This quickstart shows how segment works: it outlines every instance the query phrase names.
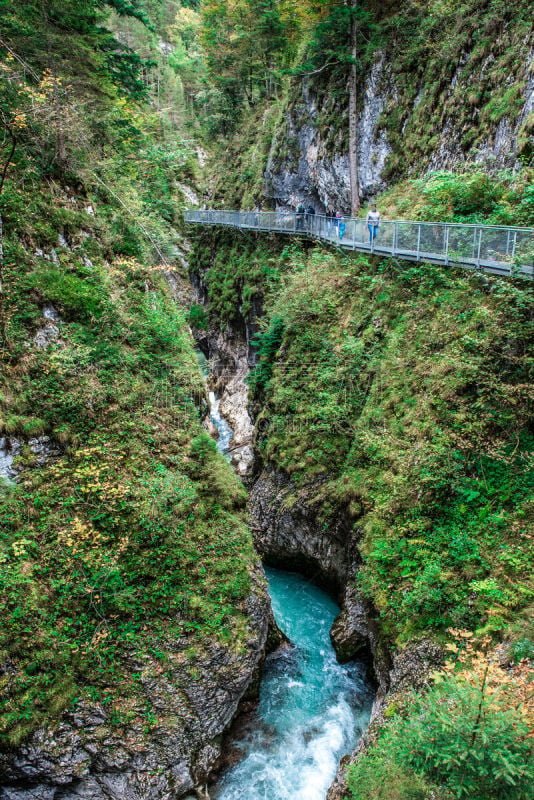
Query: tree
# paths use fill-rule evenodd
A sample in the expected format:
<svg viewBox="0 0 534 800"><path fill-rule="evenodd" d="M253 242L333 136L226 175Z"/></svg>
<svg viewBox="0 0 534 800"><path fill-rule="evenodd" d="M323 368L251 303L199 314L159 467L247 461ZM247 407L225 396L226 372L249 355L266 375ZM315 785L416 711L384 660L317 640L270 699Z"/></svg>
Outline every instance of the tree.
<svg viewBox="0 0 534 800"><path fill-rule="evenodd" d="M329 70L331 74L340 73L340 78L347 84L349 169L350 175L350 199L352 215L357 215L360 207L358 149L358 82L361 76L365 55L365 50L369 44L371 31L374 25L372 13L356 0L345 0L334 5L330 4L324 7L324 12L317 23L308 47L307 58L296 74L312 76ZM361 42L365 42L366 47L362 49Z"/></svg>
<svg viewBox="0 0 534 800"><path fill-rule="evenodd" d="M286 28L280 14L279 3L274 0L232 0L225 2L218 0L207 0L202 6L202 20L201 41L210 81L223 95L233 126L244 103L251 107L264 97L271 97L276 93L280 69L284 61L287 42Z"/></svg>
<svg viewBox="0 0 534 800"><path fill-rule="evenodd" d="M454 657L447 661L443 670L433 676L434 684L424 695L414 696L394 715L371 750L350 769L349 784L354 800L369 800L426 798L439 786L446 790L446 796L464 800L529 800L534 797L534 755L531 744L532 728L534 720L534 696L532 690L533 667L526 660L505 669L501 667L495 653L487 650L491 643L488 637L481 641L468 631L450 630L458 642L445 645Z"/></svg>
<svg viewBox="0 0 534 800"><path fill-rule="evenodd" d="M358 31L357 8L357 0L350 0L351 8L350 33L351 45L351 56L349 80L349 154L350 176L351 210L351 216L357 216L360 207L358 165L357 89L358 77Z"/></svg>

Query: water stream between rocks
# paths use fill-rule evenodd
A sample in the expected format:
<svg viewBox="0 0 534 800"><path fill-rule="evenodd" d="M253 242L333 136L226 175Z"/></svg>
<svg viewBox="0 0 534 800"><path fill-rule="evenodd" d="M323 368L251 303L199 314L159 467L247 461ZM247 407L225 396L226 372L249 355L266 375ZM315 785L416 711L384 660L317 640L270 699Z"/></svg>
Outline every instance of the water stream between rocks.
<svg viewBox="0 0 534 800"><path fill-rule="evenodd" d="M340 759L352 750L368 725L373 695L367 680L364 664L357 662L342 665L337 662L329 637L330 626L340 610L327 594L298 574L266 568L274 616L278 625L290 640L291 646L283 646L267 658L260 688L260 702L255 712L240 729L232 744L240 760L223 774L209 793L213 800L324 800L336 773Z"/></svg>
<svg viewBox="0 0 534 800"><path fill-rule="evenodd" d="M301 575L272 568L266 568L273 611L277 624L292 644L283 645L267 657L260 687L260 698L257 708L235 727L230 745L232 766L228 767L210 789L210 799L216 800L324 800L343 756L352 751L368 725L373 698L373 690L367 678L365 665L357 661L342 665L338 663L329 636L330 628L340 609L328 595ZM210 418L219 431L217 446L223 454L227 452L233 431L219 412L219 399L210 392ZM206 375L207 362L200 356L201 367Z"/></svg>

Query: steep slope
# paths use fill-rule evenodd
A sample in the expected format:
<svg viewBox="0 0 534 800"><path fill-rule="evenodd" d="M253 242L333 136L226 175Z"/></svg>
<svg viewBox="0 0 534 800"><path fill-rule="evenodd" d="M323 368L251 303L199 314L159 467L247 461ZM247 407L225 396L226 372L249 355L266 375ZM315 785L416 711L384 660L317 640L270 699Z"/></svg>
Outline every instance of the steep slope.
<svg viewBox="0 0 534 800"><path fill-rule="evenodd" d="M415 0L402 5L366 2L359 5L358 100L358 156L361 199L368 200L411 176L418 178L427 171L465 169L465 165L474 165L479 172L515 171L532 164L534 96L531 5L527 0L505 8L500 0L419 3ZM304 38L298 55L278 97L252 111L250 128L246 124L230 142L225 165L214 183L213 200L224 200L227 207L248 207L266 197L274 207L313 202L318 210L330 205L346 214L350 209L350 178L348 148L348 122L349 20L346 6L334 3L326 5L322 18ZM401 210L405 218L411 214L410 206Z"/></svg>
<svg viewBox="0 0 534 800"><path fill-rule="evenodd" d="M4 448L15 456L9 474L17 481L2 490L2 637L1 767L3 791L8 797L51 796L61 786L62 796L114 796L138 791L149 797L178 796L203 778L219 750L214 740L227 726L260 660L267 632L267 598L242 513L246 496L200 424L207 403L187 327L159 273L128 260L105 261L95 238L79 239L70 228L69 242L56 250L58 263L18 247L18 275L10 285L10 350L4 351L2 420ZM91 263L84 251L90 241Z"/></svg>
<svg viewBox="0 0 534 800"><path fill-rule="evenodd" d="M188 290L184 267L188 246L180 226L184 196L194 196L201 167L195 142L182 124L185 108L162 109L155 73L169 75L171 47L161 50L160 38L174 17L166 4L148 3L151 20L133 4L58 2L3 4L0 46L0 242L1 246L0 493L0 794L1 798L70 797L179 797L204 780L219 752L220 740L261 661L267 634L268 604L265 582L244 520L245 493L201 425L208 403L182 304ZM127 17L109 17L110 7Z"/></svg>
<svg viewBox="0 0 534 800"><path fill-rule="evenodd" d="M414 692L424 690L432 671L441 667L450 646L462 651L462 636L473 637L475 651L498 645L503 666L531 654L533 435L532 403L533 299L531 286L471 276L426 265L418 266L337 254L318 248L308 249L260 236L243 244L225 232L202 235L191 262L204 278L214 325L220 312L234 328L242 297L264 304L266 326L258 341L260 361L250 376L258 461L262 466L250 495L256 544L269 562L297 567L332 587L344 601L344 611L332 631L341 658L371 649L380 690L372 734L383 719L407 720L398 736L407 735ZM409 754L403 756L405 767L386 765L386 745L366 773L365 791L352 784L357 797L377 796L390 766L394 780L422 798L430 796L437 772L419 786ZM524 678L501 669L500 681L510 681L507 701L500 697L493 711L506 717ZM235 294L234 313L209 291L213 281ZM517 773L519 798L526 795L532 761ZM506 745L521 759L527 757L521 734ZM268 275L252 266L268 263L269 250L279 270ZM423 727L418 746L432 764L433 757ZM473 723L478 701L472 696L462 712ZM493 785L486 795L475 780L474 797L500 797ZM455 791L452 777L442 781L443 797ZM455 704L456 683L439 702ZM347 790L342 778L331 797L342 797ZM430 719L428 707L419 712Z"/></svg>

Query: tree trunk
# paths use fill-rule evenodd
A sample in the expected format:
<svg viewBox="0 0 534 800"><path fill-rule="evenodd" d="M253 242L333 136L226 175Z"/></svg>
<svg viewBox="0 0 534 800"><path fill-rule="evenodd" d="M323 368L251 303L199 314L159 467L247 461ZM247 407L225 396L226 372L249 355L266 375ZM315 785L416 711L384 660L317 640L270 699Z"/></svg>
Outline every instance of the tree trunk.
<svg viewBox="0 0 534 800"><path fill-rule="evenodd" d="M350 4L352 12L351 21L351 59L349 81L349 154L350 176L351 210L351 215L356 216L360 207L358 167L357 94L357 38L358 28L356 16L357 0L350 0Z"/></svg>

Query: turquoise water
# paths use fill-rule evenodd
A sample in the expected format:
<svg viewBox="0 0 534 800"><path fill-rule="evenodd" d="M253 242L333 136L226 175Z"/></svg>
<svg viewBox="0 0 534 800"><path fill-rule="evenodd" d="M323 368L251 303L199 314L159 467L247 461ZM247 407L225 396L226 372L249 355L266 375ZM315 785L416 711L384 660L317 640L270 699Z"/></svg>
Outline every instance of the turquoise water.
<svg viewBox="0 0 534 800"><path fill-rule="evenodd" d="M256 711L231 742L239 752L239 761L224 773L210 792L212 800L325 800L328 789L334 779L340 759L352 750L368 725L373 695L365 676L365 666L358 662L341 666L337 661L330 641L329 630L340 609L327 594L298 574L266 568L274 617L292 645L284 646L267 658L260 690L260 700ZM229 459L228 450L233 431L220 413L220 400L210 391L210 418L219 431L217 448ZM205 377L209 374L209 364L201 352L197 351L200 366Z"/></svg>
<svg viewBox="0 0 534 800"><path fill-rule="evenodd" d="M268 568L267 573L273 610L277 623L294 646L281 648L267 659L257 710L233 743L240 751L241 758L237 764L226 771L210 791L213 800L324 800L341 758L353 749L368 725L372 700L372 691L366 679L364 665L357 662L343 666L337 662L329 637L330 626L340 610L329 596L300 575Z"/></svg>
<svg viewBox="0 0 534 800"><path fill-rule="evenodd" d="M218 450L222 453L227 460L231 463L231 455L228 451L233 434L233 431L228 422L221 416L220 409L220 405L221 399L217 397L213 391L209 391L209 401L210 405L209 414L210 421L214 424L218 431L219 436L216 442ZM199 348L196 348L197 359L204 378L208 377L210 373L210 366L206 357Z"/></svg>

